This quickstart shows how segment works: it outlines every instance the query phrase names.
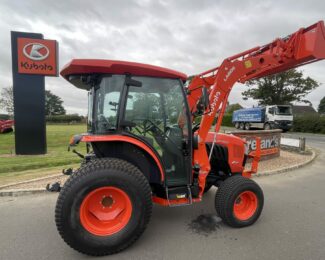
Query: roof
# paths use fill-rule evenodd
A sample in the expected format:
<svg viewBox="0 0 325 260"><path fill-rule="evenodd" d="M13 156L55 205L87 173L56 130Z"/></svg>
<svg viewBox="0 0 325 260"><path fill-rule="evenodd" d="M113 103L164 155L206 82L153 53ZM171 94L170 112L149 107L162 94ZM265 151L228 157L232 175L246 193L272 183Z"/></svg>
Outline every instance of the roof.
<svg viewBox="0 0 325 260"><path fill-rule="evenodd" d="M317 113L315 109L311 106L302 106L298 105L300 106L292 106L292 110L294 115L299 114L313 114Z"/></svg>
<svg viewBox="0 0 325 260"><path fill-rule="evenodd" d="M98 73L113 74L130 74L140 76L162 77L165 78L179 78L184 81L187 79L187 75L183 73L169 69L157 66L139 63L123 61L113 60L89 59L73 59L71 62L64 66L60 73L67 80L69 75L84 74Z"/></svg>

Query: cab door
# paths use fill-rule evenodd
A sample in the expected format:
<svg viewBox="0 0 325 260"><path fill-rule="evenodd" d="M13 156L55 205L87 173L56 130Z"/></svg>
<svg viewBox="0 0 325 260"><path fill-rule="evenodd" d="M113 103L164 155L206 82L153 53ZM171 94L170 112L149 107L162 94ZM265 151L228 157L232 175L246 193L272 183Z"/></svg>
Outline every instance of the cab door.
<svg viewBox="0 0 325 260"><path fill-rule="evenodd" d="M125 108L123 121L129 122L129 127L123 130L140 138L149 145L159 154L164 166L166 177L166 186L179 186L186 185L191 183L191 129L189 119L189 113L182 83L176 79L172 79L148 77L132 77L132 79L141 82L141 87L137 86L127 86Z"/></svg>

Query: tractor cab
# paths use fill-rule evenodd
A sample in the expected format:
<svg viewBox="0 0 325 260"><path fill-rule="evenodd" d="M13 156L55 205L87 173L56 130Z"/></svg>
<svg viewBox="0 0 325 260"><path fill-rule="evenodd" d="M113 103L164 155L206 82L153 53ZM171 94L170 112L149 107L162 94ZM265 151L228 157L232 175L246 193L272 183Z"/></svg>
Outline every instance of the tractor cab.
<svg viewBox="0 0 325 260"><path fill-rule="evenodd" d="M181 186L190 184L191 162L191 127L190 114L183 85L187 75L171 70L149 65L127 62L97 60L74 60L64 68L61 73L68 81L77 87L88 91L88 134L102 136L127 136L138 140L148 149L155 153L161 162L165 177L165 185L170 186ZM107 153L107 149L113 149L104 142L91 142L97 157Z"/></svg>

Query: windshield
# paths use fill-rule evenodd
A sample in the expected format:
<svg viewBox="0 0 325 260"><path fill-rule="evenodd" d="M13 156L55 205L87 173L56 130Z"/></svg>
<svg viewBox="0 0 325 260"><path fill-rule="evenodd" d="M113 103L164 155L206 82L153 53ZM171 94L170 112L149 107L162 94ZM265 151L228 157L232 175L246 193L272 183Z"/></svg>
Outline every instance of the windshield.
<svg viewBox="0 0 325 260"><path fill-rule="evenodd" d="M113 75L102 78L98 88L95 91L95 118L93 122L93 126L96 133L105 133L111 131L117 130L117 121L119 104L121 92L124 84L125 79L125 75Z"/></svg>
<svg viewBox="0 0 325 260"><path fill-rule="evenodd" d="M276 114L279 115L292 115L292 110L290 106L277 106L276 109Z"/></svg>

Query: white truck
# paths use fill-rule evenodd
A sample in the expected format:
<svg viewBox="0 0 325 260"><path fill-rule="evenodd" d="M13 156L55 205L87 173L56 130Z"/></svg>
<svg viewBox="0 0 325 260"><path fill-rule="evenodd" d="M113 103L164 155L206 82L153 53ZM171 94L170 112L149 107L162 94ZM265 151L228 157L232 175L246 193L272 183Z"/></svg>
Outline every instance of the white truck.
<svg viewBox="0 0 325 260"><path fill-rule="evenodd" d="M281 129L285 132L291 129L293 124L293 120L292 109L290 105L271 105L273 106L257 107L249 108L237 110L233 112L232 121L234 125L237 129L242 129L249 130L253 128L268 130L273 129Z"/></svg>

